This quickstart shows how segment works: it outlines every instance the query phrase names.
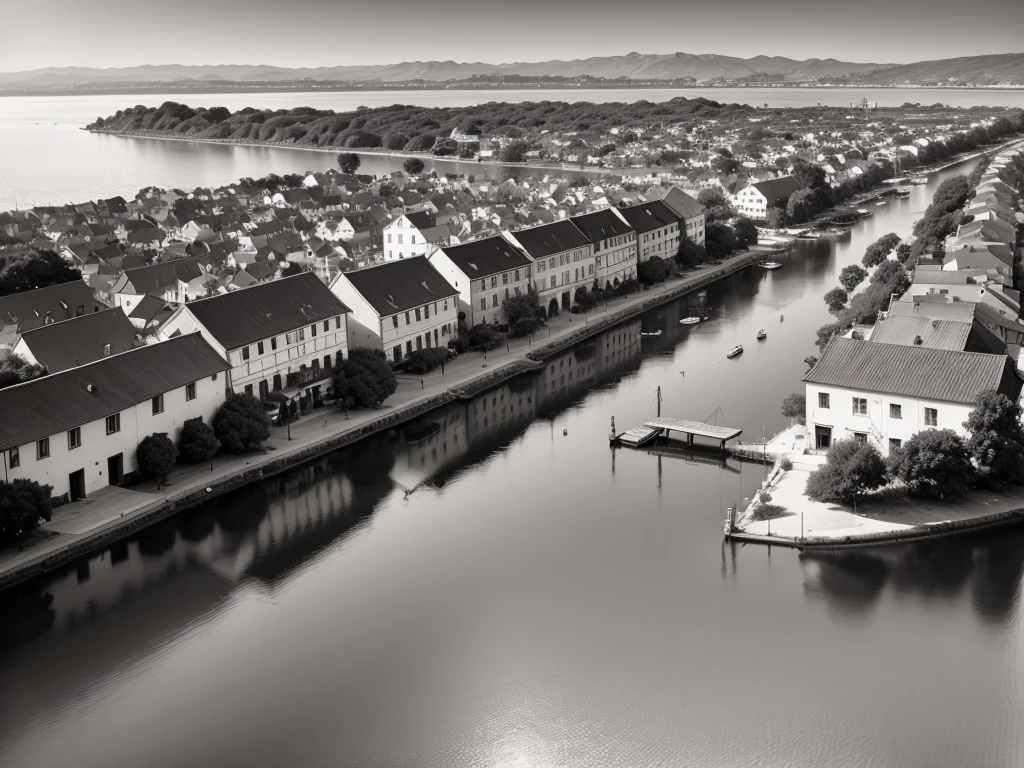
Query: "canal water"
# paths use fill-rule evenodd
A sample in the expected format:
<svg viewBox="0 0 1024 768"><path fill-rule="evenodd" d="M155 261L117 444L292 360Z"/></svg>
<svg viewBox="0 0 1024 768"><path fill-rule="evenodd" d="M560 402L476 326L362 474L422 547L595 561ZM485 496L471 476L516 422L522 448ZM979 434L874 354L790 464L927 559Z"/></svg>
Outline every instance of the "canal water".
<svg viewBox="0 0 1024 768"><path fill-rule="evenodd" d="M626 429L653 415L659 385L666 416L718 420L754 437L782 430L781 400L797 389L818 326L829 320L821 297L880 234L907 232L942 177L972 169L972 164L933 176L928 187L880 209L842 242L801 245L774 273L752 268L707 289L712 320L697 327L678 326L690 310L682 300L604 333L549 361L544 370L167 521L51 576L0 596L0 764L8 768L179 766L582 766L1015 766L1024 763L1024 665L1019 593L1024 563L1024 534L1016 531L837 554L722 545L724 509L749 497L765 475L764 467L678 446L650 452L608 448L609 417ZM733 361L724 355L737 342L747 350Z"/></svg>

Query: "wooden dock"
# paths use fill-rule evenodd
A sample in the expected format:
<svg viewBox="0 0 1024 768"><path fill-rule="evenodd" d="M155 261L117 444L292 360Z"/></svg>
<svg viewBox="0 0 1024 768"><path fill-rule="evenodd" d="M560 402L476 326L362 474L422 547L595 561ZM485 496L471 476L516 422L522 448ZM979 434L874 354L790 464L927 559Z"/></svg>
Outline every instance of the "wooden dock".
<svg viewBox="0 0 1024 768"><path fill-rule="evenodd" d="M669 436L671 432L678 432L686 435L688 445L694 445L694 437L701 437L718 441L721 449L725 449L727 441L739 437L742 433L742 429L666 417L658 417L638 427L619 434L615 434L613 420L612 442L632 447L640 447L662 435Z"/></svg>

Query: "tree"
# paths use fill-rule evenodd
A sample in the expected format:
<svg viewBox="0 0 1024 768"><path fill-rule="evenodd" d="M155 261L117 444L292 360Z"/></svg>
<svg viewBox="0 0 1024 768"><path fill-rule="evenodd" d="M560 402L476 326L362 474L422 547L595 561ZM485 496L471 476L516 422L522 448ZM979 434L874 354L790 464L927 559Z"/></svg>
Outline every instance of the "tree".
<svg viewBox="0 0 1024 768"><path fill-rule="evenodd" d="M525 154L528 149L528 145L524 142L516 141L507 144L501 151L500 158L502 162L511 163L519 163L525 161Z"/></svg>
<svg viewBox="0 0 1024 768"><path fill-rule="evenodd" d="M637 275L641 284L648 285L653 285L663 283L667 278L671 270L666 261L656 256L654 256L640 263L637 270Z"/></svg>
<svg viewBox="0 0 1024 768"><path fill-rule="evenodd" d="M405 172L411 175L417 175L421 173L425 167L423 161L418 158L408 158L403 164L403 168Z"/></svg>
<svg viewBox="0 0 1024 768"><path fill-rule="evenodd" d="M537 294L529 289L526 294L514 295L504 300L502 306L508 322L511 337L518 338L531 335L536 329L544 324L544 309L540 306Z"/></svg>
<svg viewBox="0 0 1024 768"><path fill-rule="evenodd" d="M705 249L709 257L715 260L723 259L735 252L737 245L737 239L733 229L723 224L714 222L706 224L705 233Z"/></svg>
<svg viewBox="0 0 1024 768"><path fill-rule="evenodd" d="M768 210L766 217L766 223L769 228L776 229L781 229L789 226L790 221L787 211L785 207L773 207Z"/></svg>
<svg viewBox="0 0 1024 768"><path fill-rule="evenodd" d="M740 216L736 220L733 227L739 249L745 249L752 245L758 244L758 233L757 228L752 220L744 216Z"/></svg>
<svg viewBox="0 0 1024 768"><path fill-rule="evenodd" d="M476 325L469 329L467 336L467 344L469 349L480 351L489 351L497 348L505 344L505 337L491 326L485 325Z"/></svg>
<svg viewBox="0 0 1024 768"><path fill-rule="evenodd" d="M802 223L807 221L817 214L820 209L818 200L813 189L802 188L792 193L787 203L786 214L788 219L793 223Z"/></svg>
<svg viewBox="0 0 1024 768"><path fill-rule="evenodd" d="M405 369L408 373L415 374L425 374L435 369L448 358L448 351L446 348L435 347L427 349L415 350L408 354L404 362Z"/></svg>
<svg viewBox="0 0 1024 768"><path fill-rule="evenodd" d="M824 295L824 300L828 308L830 313L836 315L840 314L845 307L848 299L848 295L847 291L840 287L835 287Z"/></svg>
<svg viewBox="0 0 1024 768"><path fill-rule="evenodd" d="M870 283L885 286L890 295L894 293L900 296L910 287L911 281L909 276L902 264L894 260L887 260L878 266L871 278Z"/></svg>
<svg viewBox="0 0 1024 768"><path fill-rule="evenodd" d="M856 496L880 487L886 483L886 470L885 463L878 449L868 443L860 443L854 440L838 440L829 448L825 464L809 476L805 491L806 495L813 500L826 503L851 504Z"/></svg>
<svg viewBox="0 0 1024 768"><path fill-rule="evenodd" d="M81 274L72 268L55 251L43 250L38 252L27 250L13 250L6 253L0 252L0 297L26 291L81 280Z"/></svg>
<svg viewBox="0 0 1024 768"><path fill-rule="evenodd" d="M204 116L209 122L218 123L228 119L231 115L230 109L221 106L209 109L204 115Z"/></svg>
<svg viewBox="0 0 1024 768"><path fill-rule="evenodd" d="M158 490L166 481L170 471L174 467L178 452L173 442L166 433L154 433L144 438L139 444L136 450L136 464L141 475L147 478L156 480Z"/></svg>
<svg viewBox="0 0 1024 768"><path fill-rule="evenodd" d="M9 547L20 543L39 526L40 521L49 521L51 517L51 500L52 486L40 484L29 479L16 479L11 482L0 481L0 547Z"/></svg>
<svg viewBox="0 0 1024 768"><path fill-rule="evenodd" d="M689 237L683 237L680 241L679 247L675 259L678 265L682 268L690 268L704 263L707 259L707 252L703 246L693 242Z"/></svg>
<svg viewBox="0 0 1024 768"><path fill-rule="evenodd" d="M349 358L343 361L335 368L332 381L335 397L339 405L347 410L378 407L397 390L397 379L381 350L362 347L350 349Z"/></svg>
<svg viewBox="0 0 1024 768"><path fill-rule="evenodd" d="M828 184L824 170L821 166L810 163L806 160L799 158L793 161L793 168L792 175L797 182L803 188L814 190L828 186Z"/></svg>
<svg viewBox="0 0 1024 768"><path fill-rule="evenodd" d="M795 392L789 395L784 399L781 410L782 415L796 421L800 424L806 424L806 398L804 393Z"/></svg>
<svg viewBox="0 0 1024 768"><path fill-rule="evenodd" d="M845 330L845 326L841 323L836 322L823 325L817 331L816 346L821 353L835 335L841 334Z"/></svg>
<svg viewBox="0 0 1024 768"><path fill-rule="evenodd" d="M179 459L192 463L204 463L212 460L220 446L213 429L199 418L194 418L185 421L177 447Z"/></svg>
<svg viewBox="0 0 1024 768"><path fill-rule="evenodd" d="M699 204L703 206L705 210L705 217L706 223L710 223L714 221L723 221L730 218L735 214L729 201L722 192L716 189L709 188L701 191L697 199Z"/></svg>
<svg viewBox="0 0 1024 768"><path fill-rule="evenodd" d="M993 390L987 390L980 393L973 409L963 425L969 434L967 448L985 479L1016 484L1024 484L1024 428L1021 424L1021 407L1006 396Z"/></svg>
<svg viewBox="0 0 1024 768"><path fill-rule="evenodd" d="M262 403L251 395L243 393L230 394L214 414L212 424L215 436L226 452L238 455L259 450L270 435L269 421Z"/></svg>
<svg viewBox="0 0 1024 768"><path fill-rule="evenodd" d="M0 389L47 375L47 369L39 364L30 363L23 357L10 352L0 358Z"/></svg>
<svg viewBox="0 0 1024 768"><path fill-rule="evenodd" d="M888 254L895 249L900 242L899 236L894 233L889 233L878 239L868 247L862 260L864 267L869 268L876 266L887 260Z"/></svg>
<svg viewBox="0 0 1024 768"><path fill-rule="evenodd" d="M337 157L337 164L342 172L350 175L355 173L361 165L361 159L358 154L347 152L342 152Z"/></svg>
<svg viewBox="0 0 1024 768"><path fill-rule="evenodd" d="M857 286L867 277L867 271L858 265L849 265L844 267L839 276L840 283L847 292L852 293Z"/></svg>
<svg viewBox="0 0 1024 768"><path fill-rule="evenodd" d="M968 488L974 473L969 454L963 440L954 432L948 429L941 430L927 429L913 435L905 444L890 455L888 465L889 473L903 482L911 495L939 499L962 496Z"/></svg>

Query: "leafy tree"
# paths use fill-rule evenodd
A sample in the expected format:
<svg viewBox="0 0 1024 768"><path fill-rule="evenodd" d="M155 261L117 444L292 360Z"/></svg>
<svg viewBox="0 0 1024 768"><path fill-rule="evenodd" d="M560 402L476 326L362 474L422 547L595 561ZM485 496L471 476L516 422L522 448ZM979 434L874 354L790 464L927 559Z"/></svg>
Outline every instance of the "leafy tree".
<svg viewBox="0 0 1024 768"><path fill-rule="evenodd" d="M333 378L333 388L338 404L345 409L359 409L379 406L397 390L397 379L381 350L362 347L350 349L349 358L343 361L335 368Z"/></svg>
<svg viewBox="0 0 1024 768"><path fill-rule="evenodd" d="M403 163L403 167L406 172L411 175L418 175L424 170L424 164L422 160L418 158L409 158Z"/></svg>
<svg viewBox="0 0 1024 768"><path fill-rule="evenodd" d="M405 370L410 373L415 374L425 374L435 369L448 359L448 351L446 348L434 347L429 349L415 350L407 355L405 362Z"/></svg>
<svg viewBox="0 0 1024 768"><path fill-rule="evenodd" d="M845 307L848 299L848 295L847 291L840 287L835 287L824 295L824 300L831 314L839 315Z"/></svg>
<svg viewBox="0 0 1024 768"><path fill-rule="evenodd" d="M820 209L819 203L813 189L802 188L792 193L787 203L786 215L789 220L794 223L802 223L807 221L817 214Z"/></svg>
<svg viewBox="0 0 1024 768"><path fill-rule="evenodd" d="M757 228L752 220L745 216L741 216L736 219L733 227L736 237L738 249L745 249L752 245L758 244L758 233Z"/></svg>
<svg viewBox="0 0 1024 768"><path fill-rule="evenodd" d="M671 270L665 260L655 256L648 259L640 263L637 270L637 274L639 282L644 285L653 285L663 283L667 278Z"/></svg>
<svg viewBox="0 0 1024 768"><path fill-rule="evenodd" d="M194 418L185 421L178 444L178 458L190 463L204 463L212 460L220 446L213 429L199 418Z"/></svg>
<svg viewBox="0 0 1024 768"><path fill-rule="evenodd" d="M974 408L963 425L969 433L967 448L985 479L1016 484L1024 484L1024 428L1021 423L1021 407L1006 396L993 390L980 392Z"/></svg>
<svg viewBox="0 0 1024 768"><path fill-rule="evenodd" d="M700 192L697 199L699 204L703 206L705 210L705 218L707 224L716 221L723 221L730 218L734 215L734 211L728 199L720 190L709 188Z"/></svg>
<svg viewBox="0 0 1024 768"><path fill-rule="evenodd" d="M220 123L232 116L229 109L222 106L209 109L203 116L210 122L215 123Z"/></svg>
<svg viewBox="0 0 1024 768"><path fill-rule="evenodd" d="M154 433L144 438L139 444L136 451L136 464L141 475L147 478L156 480L158 490L166 481L170 471L174 467L177 456L177 449L166 433Z"/></svg>
<svg viewBox="0 0 1024 768"><path fill-rule="evenodd" d="M805 357L803 361L807 366L808 370L812 369L817 363L819 358L813 355L808 355L810 356Z"/></svg>
<svg viewBox="0 0 1024 768"><path fill-rule="evenodd" d="M705 249L709 257L716 260L723 259L735 252L738 246L737 237L733 230L724 224L717 222L707 223L705 230Z"/></svg>
<svg viewBox="0 0 1024 768"><path fill-rule="evenodd" d="M342 152L337 157L337 163L341 171L346 174L355 174L361 164L361 159L358 154L346 152Z"/></svg>
<svg viewBox="0 0 1024 768"><path fill-rule="evenodd" d="M887 260L888 254L896 248L900 241L899 236L894 233L890 233L883 236L870 245L866 251L862 261L863 265L867 268L876 266Z"/></svg>
<svg viewBox="0 0 1024 768"><path fill-rule="evenodd" d="M485 351L489 351L497 348L505 344L505 337L491 326L485 325L476 325L469 329L467 337L468 348L472 350Z"/></svg>
<svg viewBox="0 0 1024 768"><path fill-rule="evenodd" d="M809 476L805 491L809 498L824 503L851 504L857 496L884 485L886 481L886 467L882 456L874 445L853 440L841 440L833 443L828 452L825 464Z"/></svg>
<svg viewBox="0 0 1024 768"><path fill-rule="evenodd" d="M911 279L904 267L898 261L887 260L878 266L871 278L871 283L885 286L890 295L894 293L900 296L911 286Z"/></svg>
<svg viewBox="0 0 1024 768"><path fill-rule="evenodd" d="M381 146L386 149L394 151L402 150L409 142L409 137L402 133L395 131L389 131L383 135L381 142Z"/></svg>
<svg viewBox="0 0 1024 768"><path fill-rule="evenodd" d="M530 335L539 327L544 324L544 309L540 306L537 294L530 289L527 293L511 296L503 301L502 307L505 313L510 330L510 337L519 338Z"/></svg>
<svg viewBox="0 0 1024 768"><path fill-rule="evenodd" d="M789 395L784 399L781 410L782 415L788 418L795 420L800 424L806 424L806 397L804 393L795 392Z"/></svg>
<svg viewBox="0 0 1024 768"><path fill-rule="evenodd" d="M911 495L939 499L962 496L967 490L974 473L969 454L963 440L954 432L948 429L941 430L927 429L913 435L905 444L890 455L888 465L889 473L905 483Z"/></svg>
<svg viewBox="0 0 1024 768"><path fill-rule="evenodd" d="M845 330L845 326L839 322L833 322L821 326L817 331L816 346L821 353L834 336L841 334Z"/></svg>
<svg viewBox="0 0 1024 768"><path fill-rule="evenodd" d="M45 250L38 252L26 250L13 250L6 253L0 252L0 297L26 291L81 280L81 274L72 268L55 251Z"/></svg>
<svg viewBox="0 0 1024 768"><path fill-rule="evenodd" d="M509 142L502 150L500 157L501 161L508 163L519 163L524 161L526 157L525 153L528 149L528 145L520 141Z"/></svg>
<svg viewBox="0 0 1024 768"><path fill-rule="evenodd" d="M852 293L857 286L867 277L867 271L858 265L849 265L844 267L839 276L840 283L847 292Z"/></svg>
<svg viewBox="0 0 1024 768"><path fill-rule="evenodd" d="M793 168L792 175L797 182L802 188L814 190L828 186L826 175L822 167L802 159L797 159L793 161Z"/></svg>
<svg viewBox="0 0 1024 768"><path fill-rule="evenodd" d="M252 396L244 393L236 393L230 395L214 414L212 424L215 436L226 452L237 455L259 450L270 435L269 421L262 403Z"/></svg>
<svg viewBox="0 0 1024 768"><path fill-rule="evenodd" d="M29 479L16 479L10 482L0 481L0 547L8 547L18 544L39 527L40 521L49 521L51 517L51 500L52 486L40 484Z"/></svg>
<svg viewBox="0 0 1024 768"><path fill-rule="evenodd" d="M30 363L23 357L10 352L0 358L0 389L47 375L47 369L39 364Z"/></svg>
<svg viewBox="0 0 1024 768"><path fill-rule="evenodd" d="M773 207L768 210L766 217L766 223L769 228L776 229L781 229L789 226L790 220L787 211L785 207Z"/></svg>
<svg viewBox="0 0 1024 768"><path fill-rule="evenodd" d="M678 265L683 268L690 268L704 263L707 259L707 252L703 246L693 242L689 237L683 237L680 242L678 250L675 259Z"/></svg>

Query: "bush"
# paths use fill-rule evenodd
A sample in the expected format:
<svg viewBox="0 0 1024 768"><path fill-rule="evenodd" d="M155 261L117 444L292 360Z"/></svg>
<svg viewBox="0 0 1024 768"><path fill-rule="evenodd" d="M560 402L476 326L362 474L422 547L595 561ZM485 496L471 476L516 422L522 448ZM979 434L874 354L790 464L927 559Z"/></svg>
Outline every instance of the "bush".
<svg viewBox="0 0 1024 768"><path fill-rule="evenodd" d="M346 174L353 174L357 171L361 164L361 160L358 154L352 153L340 153L337 157L337 163L341 171Z"/></svg>
<svg viewBox="0 0 1024 768"><path fill-rule="evenodd" d="M706 224L705 231L705 249L709 257L713 259L724 259L736 251L740 244L733 229L722 223L714 222Z"/></svg>
<svg viewBox="0 0 1024 768"><path fill-rule="evenodd" d="M805 492L810 499L825 503L851 504L856 496L884 485L886 481L886 470L885 463L877 448L870 444L849 440L842 440L834 442L828 451L826 463L809 476Z"/></svg>
<svg viewBox="0 0 1024 768"><path fill-rule="evenodd" d="M804 393L795 392L786 397L783 402L781 410L782 415L796 421L802 425L806 423L806 398Z"/></svg>
<svg viewBox="0 0 1024 768"><path fill-rule="evenodd" d="M467 343L469 349L479 351L489 351L497 348L501 346L505 343L505 337L491 326L485 325L477 325L469 329Z"/></svg>
<svg viewBox="0 0 1024 768"><path fill-rule="evenodd" d="M532 321L533 327L526 335L538 326L543 324L544 311L539 302L538 295L531 290L524 294L510 296L502 301L502 307L509 325L512 329L523 320ZM521 334L513 333L516 337Z"/></svg>
<svg viewBox="0 0 1024 768"><path fill-rule="evenodd" d="M950 429L938 430L929 429L916 434L889 457L889 473L905 483L911 495L939 499L962 496L968 488L974 473L967 449L962 439Z"/></svg>
<svg viewBox="0 0 1024 768"><path fill-rule="evenodd" d="M665 260L655 256L639 264L637 272L640 283L644 285L653 285L663 283L671 272L671 268Z"/></svg>
<svg viewBox="0 0 1024 768"><path fill-rule="evenodd" d="M350 350L349 358L336 367L333 376L333 386L335 397L339 405L346 409L359 409L379 406L397 390L397 380L394 373L381 350L361 347Z"/></svg>
<svg viewBox="0 0 1024 768"><path fill-rule="evenodd" d="M446 361L448 357L448 349L435 348L416 350L408 354L404 362L406 371L413 374L424 374L429 372L440 366L442 362Z"/></svg>
<svg viewBox="0 0 1024 768"><path fill-rule="evenodd" d="M220 446L213 429L199 418L188 419L184 424L178 444L178 458L188 463L204 463L211 460L216 453Z"/></svg>
<svg viewBox="0 0 1024 768"><path fill-rule="evenodd" d="M857 286L867 277L867 271L858 265L848 265L840 272L839 279L841 286L847 291L852 293Z"/></svg>
<svg viewBox="0 0 1024 768"><path fill-rule="evenodd" d="M682 268L690 268L704 263L707 259L707 252L703 246L695 243L688 237L683 237L680 242L679 248L675 257L676 263Z"/></svg>
<svg viewBox="0 0 1024 768"><path fill-rule="evenodd" d="M837 315L841 313L845 307L848 297L847 291L842 288L838 287L831 290L824 295L824 300L830 313Z"/></svg>
<svg viewBox="0 0 1024 768"><path fill-rule="evenodd" d="M403 163L403 167L406 172L411 175L418 175L424 170L424 164L422 160L418 158L409 158Z"/></svg>
<svg viewBox="0 0 1024 768"><path fill-rule="evenodd" d="M583 285L576 290L573 299L574 304L571 310L575 313L584 312L588 311L597 304L597 297Z"/></svg>
<svg viewBox="0 0 1024 768"><path fill-rule="evenodd" d="M758 243L758 233L757 228L752 220L744 216L741 216L736 219L733 229L734 229L738 249L745 249Z"/></svg>
<svg viewBox="0 0 1024 768"><path fill-rule="evenodd" d="M238 455L259 450L270 435L269 421L262 403L252 396L244 393L229 395L225 402L218 408L213 417L212 424L215 436L226 452Z"/></svg>
<svg viewBox="0 0 1024 768"><path fill-rule="evenodd" d="M23 356L8 352L0 356L0 389L47 375L46 367L33 363L29 363Z"/></svg>
<svg viewBox="0 0 1024 768"><path fill-rule="evenodd" d="M51 517L51 495L53 488L27 479L17 479L11 482L0 481L0 547L6 547L18 544L39 527L40 521L49 521Z"/></svg>
<svg viewBox="0 0 1024 768"><path fill-rule="evenodd" d="M963 425L969 433L967 448L985 479L1016 484L1024 484L1024 428L1021 424L1021 407L1007 397L993 390L987 390L979 394L974 408Z"/></svg>
<svg viewBox="0 0 1024 768"><path fill-rule="evenodd" d="M154 433L144 438L139 444L136 451L136 462L138 470L143 477L156 480L158 490L166 481L169 473L175 464L177 456L177 449L166 433Z"/></svg>
<svg viewBox="0 0 1024 768"><path fill-rule="evenodd" d="M509 336L512 338L521 338L532 335L539 328L543 325L543 321L538 317L523 317L510 326L510 331Z"/></svg>

